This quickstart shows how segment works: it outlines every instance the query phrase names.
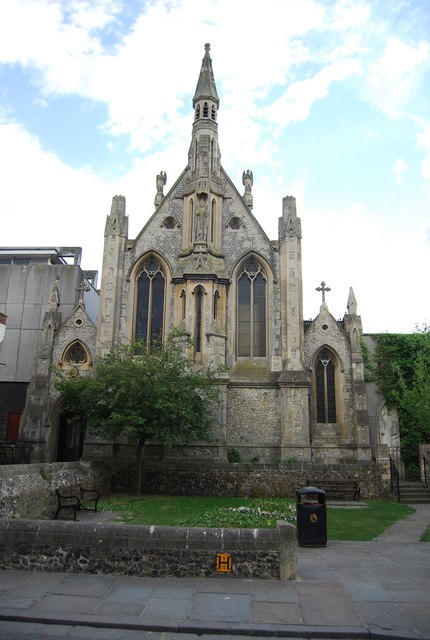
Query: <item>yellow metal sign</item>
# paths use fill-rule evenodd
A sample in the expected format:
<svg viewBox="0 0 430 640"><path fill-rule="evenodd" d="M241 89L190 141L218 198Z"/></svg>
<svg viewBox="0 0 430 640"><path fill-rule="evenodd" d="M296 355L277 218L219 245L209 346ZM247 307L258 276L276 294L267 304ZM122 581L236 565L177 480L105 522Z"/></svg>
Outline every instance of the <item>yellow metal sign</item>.
<svg viewBox="0 0 430 640"><path fill-rule="evenodd" d="M220 553L216 555L216 571L221 572L228 573L232 571L232 558L231 554L225 553Z"/></svg>
<svg viewBox="0 0 430 640"><path fill-rule="evenodd" d="M310 516L310 520L312 523L316 523L318 519L318 518L316 514L311 514Z"/></svg>

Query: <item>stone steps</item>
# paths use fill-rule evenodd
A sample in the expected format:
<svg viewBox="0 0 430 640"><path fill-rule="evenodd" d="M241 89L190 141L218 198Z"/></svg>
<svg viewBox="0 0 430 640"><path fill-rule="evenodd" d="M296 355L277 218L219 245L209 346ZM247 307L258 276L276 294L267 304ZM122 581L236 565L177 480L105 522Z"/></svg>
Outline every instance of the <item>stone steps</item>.
<svg viewBox="0 0 430 640"><path fill-rule="evenodd" d="M406 504L430 504L430 489L420 482L416 481L400 481L399 485L400 491L400 502Z"/></svg>

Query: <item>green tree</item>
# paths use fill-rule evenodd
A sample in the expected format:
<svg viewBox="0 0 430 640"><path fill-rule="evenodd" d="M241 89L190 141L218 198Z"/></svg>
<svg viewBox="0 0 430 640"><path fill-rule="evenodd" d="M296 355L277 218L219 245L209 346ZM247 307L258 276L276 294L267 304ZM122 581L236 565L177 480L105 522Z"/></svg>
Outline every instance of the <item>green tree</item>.
<svg viewBox="0 0 430 640"><path fill-rule="evenodd" d="M189 442L199 440L210 440L216 415L215 408L218 391L216 372L207 368L196 370L184 354L184 337L179 334L171 334L165 343L149 347L144 343L139 342L126 346L119 346L97 362L91 375L82 375L75 378L61 378L56 385L63 397L65 410L75 413L81 412L85 413L88 429L112 441L123 438L136 444L136 492L140 494L143 446L148 438L159 440L168 445L178 442Z"/></svg>
<svg viewBox="0 0 430 640"><path fill-rule="evenodd" d="M374 337L376 341L376 349L371 366L371 373L377 384L389 407L394 407L398 410L402 456L407 467L412 464L416 467L418 459L418 450L419 444L429 440L430 436L430 334L429 327L425 326L412 334L381 334Z"/></svg>
<svg viewBox="0 0 430 640"><path fill-rule="evenodd" d="M415 358L414 367L413 382L410 388L405 391L403 402L405 409L409 415L414 417L414 423L418 432L422 436L422 440L428 441L430 438L430 332L422 333L421 348L417 353Z"/></svg>

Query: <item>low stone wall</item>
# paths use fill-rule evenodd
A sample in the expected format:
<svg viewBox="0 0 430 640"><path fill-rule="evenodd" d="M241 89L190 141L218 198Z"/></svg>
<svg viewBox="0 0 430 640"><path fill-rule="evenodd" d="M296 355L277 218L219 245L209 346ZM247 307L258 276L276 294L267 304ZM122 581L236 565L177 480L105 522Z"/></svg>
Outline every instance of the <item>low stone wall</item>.
<svg viewBox="0 0 430 640"><path fill-rule="evenodd" d="M13 520L0 520L0 568L98 574L132 575L150 577L206 577L221 576L227 578L295 579L297 574L296 529L293 525L279 521L275 529L215 529L95 524L63 521ZM230 554L232 562L231 572L221 573L216 570L217 554Z"/></svg>
<svg viewBox="0 0 430 640"><path fill-rule="evenodd" d="M85 462L65 462L61 463L46 463L14 465L0 465L0 518L22 518L39 519L52 518L57 508L55 489L61 487L66 488L83 486L87 488L96 488L103 494L110 490L110 477L104 466L95 463Z"/></svg>
<svg viewBox="0 0 430 640"><path fill-rule="evenodd" d="M192 468L178 464L160 467L146 468L142 475L142 492L159 494L201 496L274 497L294 497L297 489L305 487L307 479L318 480L353 478L359 481L361 489L361 500L367 500L379 498L387 494L380 469L372 463L359 465L312 465L303 463L295 465L256 465L228 464L214 468ZM112 488L122 492L129 480L125 479ZM115 477L117 483L120 479L119 473Z"/></svg>

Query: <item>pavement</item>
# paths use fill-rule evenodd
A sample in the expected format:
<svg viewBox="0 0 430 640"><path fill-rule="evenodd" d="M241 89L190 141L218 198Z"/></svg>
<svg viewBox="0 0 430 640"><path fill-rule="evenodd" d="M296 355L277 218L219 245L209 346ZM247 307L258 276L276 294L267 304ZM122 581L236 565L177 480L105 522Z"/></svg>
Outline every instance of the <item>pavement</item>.
<svg viewBox="0 0 430 640"><path fill-rule="evenodd" d="M108 640L168 639L219 638L300 638L430 640L430 543L418 542L430 521L430 505L411 505L417 510L410 517L395 524L379 537L369 542L328 541L327 547L298 547L298 579L294 581L240 580L226 576L204 579L145 578L121 576L74 574L0 570L0 640L25 639L99 639Z"/></svg>

